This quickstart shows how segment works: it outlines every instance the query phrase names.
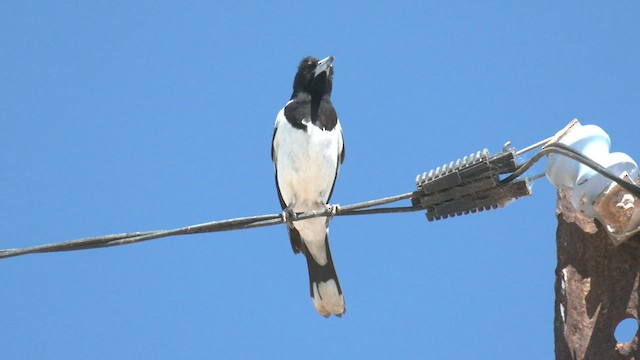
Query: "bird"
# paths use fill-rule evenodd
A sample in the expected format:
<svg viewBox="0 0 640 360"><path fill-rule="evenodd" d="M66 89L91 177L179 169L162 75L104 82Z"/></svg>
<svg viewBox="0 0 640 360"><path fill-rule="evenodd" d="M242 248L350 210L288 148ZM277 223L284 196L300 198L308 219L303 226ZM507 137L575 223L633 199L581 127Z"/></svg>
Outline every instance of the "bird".
<svg viewBox="0 0 640 360"><path fill-rule="evenodd" d="M287 226L289 237L294 254L302 253L307 261L312 302L318 313L325 317L332 315L341 317L346 311L344 298L331 255L328 238L329 224L330 217L319 217L295 221L295 214L301 212L333 210L335 215L336 207L329 204L339 170L345 158L344 140L341 126L335 109L331 101L334 56L330 56L320 60L308 55L300 62L293 84L293 92L289 101L277 114L272 142L272 159L274 167L277 192Z"/></svg>

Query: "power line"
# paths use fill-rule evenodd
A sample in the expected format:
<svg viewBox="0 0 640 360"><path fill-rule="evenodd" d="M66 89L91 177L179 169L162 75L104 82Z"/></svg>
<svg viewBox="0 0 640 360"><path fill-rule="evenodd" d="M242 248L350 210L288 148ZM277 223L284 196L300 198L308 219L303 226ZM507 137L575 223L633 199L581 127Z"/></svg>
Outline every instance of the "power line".
<svg viewBox="0 0 640 360"><path fill-rule="evenodd" d="M78 239L23 248L0 250L0 259L36 253L71 251L109 247L123 245L172 236L226 231L277 225L285 222L281 214L268 214L270 215L252 216L204 223L168 230L161 230L115 234ZM361 215L408 212L423 210L420 206L388 207L379 207L387 204L411 198L413 192L344 206L337 206L334 210L329 208L324 211L297 213L296 220L302 220L317 217L323 217L354 215Z"/></svg>
<svg viewBox="0 0 640 360"><path fill-rule="evenodd" d="M322 211L297 213L295 221L318 217L325 217L410 212L426 210L428 220L437 220L449 216L430 216L431 212L443 206L451 208L454 203L457 215L475 212L479 204L474 197L480 194L481 200L494 199L487 209L502 206L507 200L530 194L505 191L505 184L512 183L546 155L554 153L582 163L615 182L635 196L640 198L640 186L622 179L583 154L561 143L548 143L528 161L510 170L510 175L500 181L487 183L487 177L496 179L498 169L496 163L523 153L541 145L546 141L542 141L526 148L516 154L515 149L505 151L492 157L484 155L467 165L461 167L456 166L448 172L425 178L418 178L416 191L369 201L343 206L336 206ZM36 253L71 251L118 246L172 236L236 230L276 225L286 223L281 213L222 220L192 225L175 229L113 234L39 245L31 247L0 250L0 259ZM412 206L387 207L383 206L391 203L411 199ZM474 173L470 177L461 172ZM485 169L475 173L471 170ZM447 177L456 180L452 182Z"/></svg>

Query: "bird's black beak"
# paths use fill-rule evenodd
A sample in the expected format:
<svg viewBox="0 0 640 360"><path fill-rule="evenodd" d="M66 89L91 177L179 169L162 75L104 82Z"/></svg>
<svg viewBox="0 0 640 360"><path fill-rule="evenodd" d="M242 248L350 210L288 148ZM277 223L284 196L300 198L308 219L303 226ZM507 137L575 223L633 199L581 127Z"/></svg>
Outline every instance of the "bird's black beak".
<svg viewBox="0 0 640 360"><path fill-rule="evenodd" d="M322 73L326 71L328 75L328 72L334 60L334 56L330 56L328 57L323 59L319 61L315 69L314 73L314 77L316 77Z"/></svg>

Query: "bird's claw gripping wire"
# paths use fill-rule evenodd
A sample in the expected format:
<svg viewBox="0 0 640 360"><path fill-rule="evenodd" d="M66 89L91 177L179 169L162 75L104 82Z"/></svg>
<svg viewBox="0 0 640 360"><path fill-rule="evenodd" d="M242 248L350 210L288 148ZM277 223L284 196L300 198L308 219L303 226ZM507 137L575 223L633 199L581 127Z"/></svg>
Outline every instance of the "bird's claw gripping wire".
<svg viewBox="0 0 640 360"><path fill-rule="evenodd" d="M289 228L293 230L294 226L293 222L298 219L297 218L297 214L293 210L291 207L287 207L283 210L282 215L282 219L284 223L286 223Z"/></svg>
<svg viewBox="0 0 640 360"><path fill-rule="evenodd" d="M338 204L325 204L326 208L330 213L330 215L326 217L326 225L328 226L330 220L340 212L341 208L342 207Z"/></svg>

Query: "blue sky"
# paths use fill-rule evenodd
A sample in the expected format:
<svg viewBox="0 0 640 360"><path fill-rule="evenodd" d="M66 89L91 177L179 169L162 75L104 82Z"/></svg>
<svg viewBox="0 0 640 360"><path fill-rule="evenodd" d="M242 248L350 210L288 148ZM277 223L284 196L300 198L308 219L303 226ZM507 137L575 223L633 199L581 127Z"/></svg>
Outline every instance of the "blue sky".
<svg viewBox="0 0 640 360"><path fill-rule="evenodd" d="M14 248L102 234L170 228L233 217L279 212L269 147L276 114L289 98L297 64L305 55L336 56L333 99L344 130L347 155L333 195L334 203L347 204L413 191L415 175L486 147L496 153L508 139L519 149L554 134L573 118L603 127L612 137L612 148L639 159L640 7L637 2L432 2L112 2L3 2L0 6L0 248ZM553 286L555 265L555 191L545 178L534 183L534 195L499 210L428 223L423 213L334 218L331 227L331 247L348 308L345 317L324 319L316 313L309 298L305 259L292 253L284 226L173 238L100 250L34 255L1 260L0 341L6 358L350 358L356 357L454 359L547 359L553 357Z"/></svg>

